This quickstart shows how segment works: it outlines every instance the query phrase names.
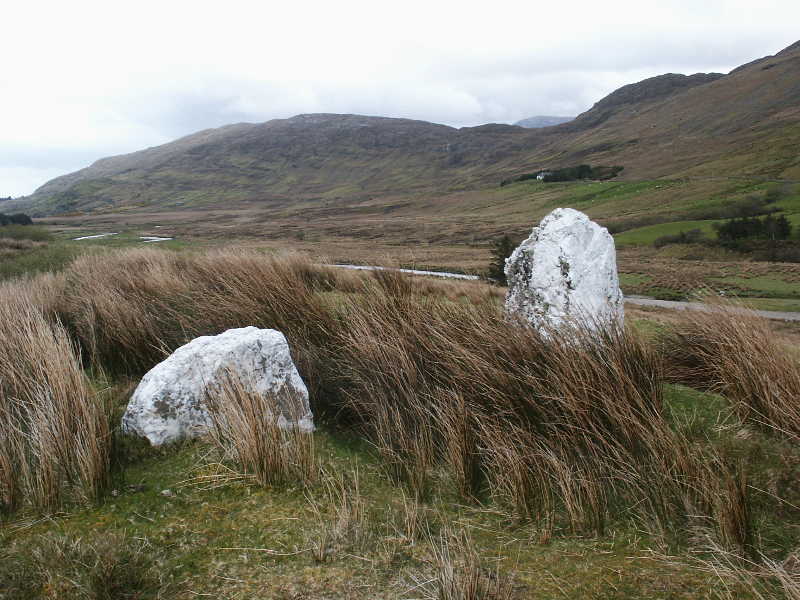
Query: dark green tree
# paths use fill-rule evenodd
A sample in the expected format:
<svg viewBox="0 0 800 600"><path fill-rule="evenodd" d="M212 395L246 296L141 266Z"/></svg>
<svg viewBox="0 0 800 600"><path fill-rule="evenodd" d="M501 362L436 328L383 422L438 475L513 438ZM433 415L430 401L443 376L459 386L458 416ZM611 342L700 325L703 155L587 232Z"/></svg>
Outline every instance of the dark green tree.
<svg viewBox="0 0 800 600"><path fill-rule="evenodd" d="M775 239L783 240L787 239L791 236L792 228L792 224L785 215L781 214L775 220L774 226L775 230Z"/></svg>
<svg viewBox="0 0 800 600"><path fill-rule="evenodd" d="M507 285L505 270L505 259L509 257L516 247L508 235L505 234L495 241L491 252L492 259L489 266L488 277L500 285Z"/></svg>

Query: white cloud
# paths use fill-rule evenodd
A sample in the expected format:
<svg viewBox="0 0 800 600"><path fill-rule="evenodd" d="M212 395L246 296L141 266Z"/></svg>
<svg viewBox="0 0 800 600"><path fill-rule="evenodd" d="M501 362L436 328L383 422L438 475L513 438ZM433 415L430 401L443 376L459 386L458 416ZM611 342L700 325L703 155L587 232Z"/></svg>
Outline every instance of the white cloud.
<svg viewBox="0 0 800 600"><path fill-rule="evenodd" d="M723 71L796 42L800 4L792 0L711 0L702 3L686 0L621 0L603 3L570 0L556 4L502 0L492 2L410 0L403 4L368 1L317 2L144 0L126 4L84 0L30 1L3 7L6 59L0 74L0 195L28 193L53 175L87 165L92 159L154 145L200 129L242 120L259 121L306 112L346 112L417 118L459 126L494 121L512 121L536 114L576 114L618 86L664 72Z"/></svg>
<svg viewBox="0 0 800 600"><path fill-rule="evenodd" d="M70 170L76 170L86 165L63 163L67 166L45 168L29 167L8 167L0 165L0 184L3 190L0 197L18 197L29 193L44 182L64 174Z"/></svg>

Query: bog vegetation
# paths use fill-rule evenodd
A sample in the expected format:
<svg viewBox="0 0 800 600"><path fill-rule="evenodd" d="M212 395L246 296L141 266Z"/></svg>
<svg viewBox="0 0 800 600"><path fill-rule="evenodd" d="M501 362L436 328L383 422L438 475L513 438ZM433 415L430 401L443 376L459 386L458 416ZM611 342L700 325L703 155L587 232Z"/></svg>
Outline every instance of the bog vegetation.
<svg viewBox="0 0 800 600"><path fill-rule="evenodd" d="M0 587L13 597L97 598L222 596L476 599L527 598L536 596L650 598L659 585L669 598L797 598L800 592L798 505L800 363L758 318L718 308L647 336L633 327L601 334L544 335L504 319L496 287L415 279L390 270L365 273L318 267L304 258L235 251L180 253L141 249L80 257L62 272L8 282L0 286L0 528ZM139 376L191 338L247 324L282 330L309 391L319 431L312 435L285 432L259 421L265 399L251 395L233 379L209 400L214 424L208 441L153 450L117 435L118 416ZM545 561L558 574L548 578L535 570ZM38 519L41 515L61 515L54 525Z"/></svg>

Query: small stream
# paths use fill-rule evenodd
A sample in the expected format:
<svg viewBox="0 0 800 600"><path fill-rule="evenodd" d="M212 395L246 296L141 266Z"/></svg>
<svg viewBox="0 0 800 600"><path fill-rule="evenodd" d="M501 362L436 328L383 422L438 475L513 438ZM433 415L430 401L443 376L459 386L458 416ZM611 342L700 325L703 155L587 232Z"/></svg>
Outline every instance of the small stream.
<svg viewBox="0 0 800 600"><path fill-rule="evenodd" d="M479 276L445 272L417 270L412 269L394 268L375 266L354 265L346 264L337 264L333 265L325 265L325 266L358 270L374 271L378 270L395 271L408 274L434 276L452 279L471 280L479 280Z"/></svg>

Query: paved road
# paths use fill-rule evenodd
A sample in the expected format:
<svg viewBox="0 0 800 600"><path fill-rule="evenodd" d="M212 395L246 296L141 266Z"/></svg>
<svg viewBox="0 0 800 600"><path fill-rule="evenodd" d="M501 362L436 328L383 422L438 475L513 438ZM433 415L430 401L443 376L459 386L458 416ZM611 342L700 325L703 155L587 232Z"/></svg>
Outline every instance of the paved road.
<svg viewBox="0 0 800 600"><path fill-rule="evenodd" d="M715 308L705 303L695 302L670 301L638 296L626 296L624 302L639 305L660 307L681 310L696 310L707 311L712 310ZM754 312L760 316L771 319L790 321L800 321L800 313L796 312L786 312L755 310ZM742 312L747 313L752 312L746 309L741 309Z"/></svg>

